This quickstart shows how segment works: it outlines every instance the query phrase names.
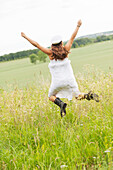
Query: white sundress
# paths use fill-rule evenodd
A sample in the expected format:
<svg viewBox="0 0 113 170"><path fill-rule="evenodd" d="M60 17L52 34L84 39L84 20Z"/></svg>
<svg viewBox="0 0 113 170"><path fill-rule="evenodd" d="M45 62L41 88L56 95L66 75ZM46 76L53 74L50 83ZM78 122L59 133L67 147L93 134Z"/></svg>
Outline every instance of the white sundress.
<svg viewBox="0 0 113 170"><path fill-rule="evenodd" d="M57 62L54 58L54 60L50 60L50 62L48 66L49 67L52 78L51 86L50 87L48 97L55 96L61 98L67 98L68 100L72 100L73 97L77 97L81 94L78 88L78 85L74 76L71 64L70 65L70 60L67 58L63 59L65 60L57 60Z"/></svg>

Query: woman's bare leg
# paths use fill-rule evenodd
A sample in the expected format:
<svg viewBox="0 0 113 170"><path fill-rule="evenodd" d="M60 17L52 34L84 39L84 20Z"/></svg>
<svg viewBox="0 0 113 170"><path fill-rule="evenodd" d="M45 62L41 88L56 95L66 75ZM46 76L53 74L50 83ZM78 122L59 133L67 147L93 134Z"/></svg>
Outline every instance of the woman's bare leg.
<svg viewBox="0 0 113 170"><path fill-rule="evenodd" d="M91 91L90 90L87 94L81 93L78 97L74 97L78 100L83 100L81 99L92 100L96 100L94 101L99 102L99 96Z"/></svg>
<svg viewBox="0 0 113 170"><path fill-rule="evenodd" d="M86 94L82 93L77 97L74 97L78 100L80 100L85 99L85 95Z"/></svg>

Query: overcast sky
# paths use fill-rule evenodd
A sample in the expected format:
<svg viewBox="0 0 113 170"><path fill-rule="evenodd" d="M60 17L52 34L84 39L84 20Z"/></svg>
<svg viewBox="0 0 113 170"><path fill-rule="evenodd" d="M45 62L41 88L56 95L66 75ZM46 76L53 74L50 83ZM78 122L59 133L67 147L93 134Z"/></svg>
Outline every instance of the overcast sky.
<svg viewBox="0 0 113 170"><path fill-rule="evenodd" d="M6 54L23 50L34 49L35 47L28 43L25 39L21 38L21 32L24 32L28 36L43 46L47 47L51 45L51 40L52 36L60 34L63 38L63 40L68 40L76 27L78 19L82 19L82 25L78 33L77 37L84 35L113 30L113 0L0 0L0 55Z"/></svg>

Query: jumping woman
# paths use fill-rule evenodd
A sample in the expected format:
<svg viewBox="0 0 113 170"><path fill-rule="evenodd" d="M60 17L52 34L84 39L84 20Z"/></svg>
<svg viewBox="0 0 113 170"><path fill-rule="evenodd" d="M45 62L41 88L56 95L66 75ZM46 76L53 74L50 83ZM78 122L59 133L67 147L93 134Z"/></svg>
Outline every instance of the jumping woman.
<svg viewBox="0 0 113 170"><path fill-rule="evenodd" d="M73 42L82 23L80 19L77 23L77 24L76 28L71 37L65 46L63 44L61 36L56 36L52 38L51 42L52 44L50 50L49 48L45 48L40 45L36 42L28 37L22 32L21 35L23 37L31 43L32 45L36 47L49 56L50 62L48 67L49 67L52 78L51 86L50 87L48 96L50 101L54 102L54 103L60 107L60 112L62 118L64 114L65 116L66 114L66 108L67 104L63 102L60 98L67 98L68 100L72 100L73 96L74 97L79 100L84 99L90 100L94 100L97 102L99 102L98 97L98 95L90 91L89 93L85 94L84 94L79 91L78 85L74 76L73 71L71 66L70 61L68 58L68 55L71 48Z"/></svg>

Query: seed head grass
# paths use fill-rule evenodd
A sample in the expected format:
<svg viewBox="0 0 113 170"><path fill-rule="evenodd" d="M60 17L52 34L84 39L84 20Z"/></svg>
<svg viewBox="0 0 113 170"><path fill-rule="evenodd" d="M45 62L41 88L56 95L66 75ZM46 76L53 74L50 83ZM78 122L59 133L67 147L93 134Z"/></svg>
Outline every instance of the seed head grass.
<svg viewBox="0 0 113 170"><path fill-rule="evenodd" d="M84 73L79 73L76 77L79 86L80 92L86 93L91 90L98 94L100 96L100 100L99 104L94 101L81 100L81 101L74 99L71 101L67 101L67 99L61 99L68 103L67 109L67 113L65 117L61 118L60 114L60 110L58 106L48 100L48 92L50 84L49 82L43 81L41 85L37 87L35 84L22 89L15 87L15 89L11 91L6 91L1 88L0 95L0 169L19 169L26 170L31 169L35 170L40 169L44 170L47 169L69 169L73 170L78 169L102 169L106 168L111 169L113 168L113 74L109 72L110 73L105 74L100 71L96 71L93 67L87 66Z"/></svg>

